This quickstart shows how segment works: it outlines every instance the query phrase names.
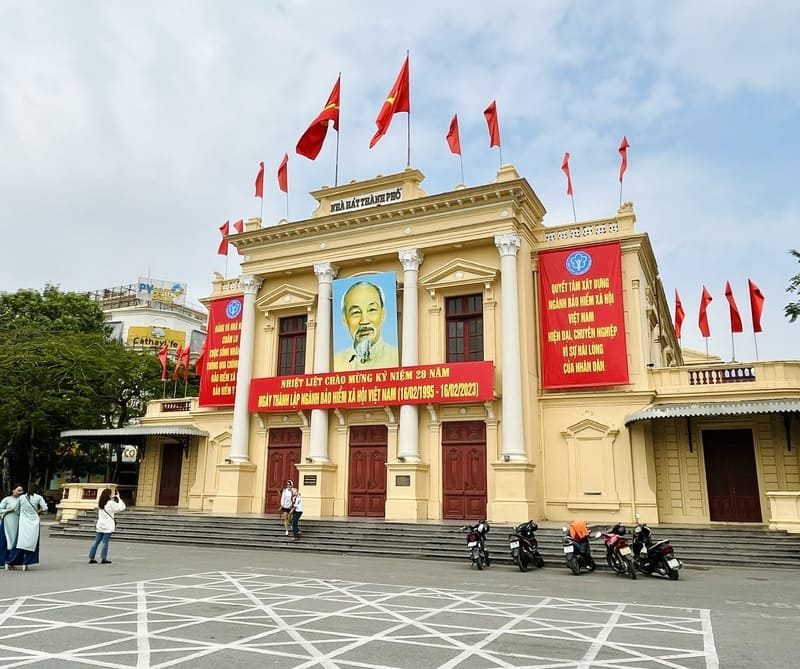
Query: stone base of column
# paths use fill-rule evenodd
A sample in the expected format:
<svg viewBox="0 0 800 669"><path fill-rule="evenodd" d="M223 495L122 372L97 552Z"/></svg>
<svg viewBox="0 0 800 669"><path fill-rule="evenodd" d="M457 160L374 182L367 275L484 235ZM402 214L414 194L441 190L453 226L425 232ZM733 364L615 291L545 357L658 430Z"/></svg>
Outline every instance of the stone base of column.
<svg viewBox="0 0 800 669"><path fill-rule="evenodd" d="M218 477L218 488L214 498L212 509L214 513L252 513L261 511L253 508L254 499L256 495L255 485L257 468L255 464L249 462L236 464L224 463L217 465Z"/></svg>
<svg viewBox="0 0 800 669"><path fill-rule="evenodd" d="M385 509L385 519L390 520L426 520L428 503L429 487L429 465L420 463L387 463L387 495Z"/></svg>
<svg viewBox="0 0 800 669"><path fill-rule="evenodd" d="M334 517L335 512L334 508L338 466L328 462L314 462L312 463L299 463L295 465L299 474L297 485L302 495L304 512L304 517L327 518Z"/></svg>
<svg viewBox="0 0 800 669"><path fill-rule="evenodd" d="M494 473L494 497L487 502L487 515L492 522L509 522L515 524L523 523L530 519L541 521L535 476L535 465L526 462L504 461L490 463Z"/></svg>

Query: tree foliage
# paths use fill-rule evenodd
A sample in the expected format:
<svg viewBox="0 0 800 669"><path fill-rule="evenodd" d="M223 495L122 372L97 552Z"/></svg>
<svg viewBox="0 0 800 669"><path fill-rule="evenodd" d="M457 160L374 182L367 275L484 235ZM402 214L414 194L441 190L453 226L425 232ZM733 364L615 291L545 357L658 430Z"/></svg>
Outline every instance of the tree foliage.
<svg viewBox="0 0 800 669"><path fill-rule="evenodd" d="M787 304L785 308L785 313L790 322L795 322L800 316L800 300ZM788 286L786 292L800 295L800 272L792 277ZM800 251L792 249L788 252L795 257L800 263Z"/></svg>
<svg viewBox="0 0 800 669"><path fill-rule="evenodd" d="M136 353L109 339L103 313L98 304L84 294L63 292L54 286L47 286L42 292L22 290L12 294L0 293L0 460L3 487L8 491L12 480L32 482L38 480L47 485L47 477L63 465L83 459L59 442L62 430L121 426L144 413L147 401L161 393L160 364L155 355ZM101 450L96 446L87 454L96 458Z"/></svg>

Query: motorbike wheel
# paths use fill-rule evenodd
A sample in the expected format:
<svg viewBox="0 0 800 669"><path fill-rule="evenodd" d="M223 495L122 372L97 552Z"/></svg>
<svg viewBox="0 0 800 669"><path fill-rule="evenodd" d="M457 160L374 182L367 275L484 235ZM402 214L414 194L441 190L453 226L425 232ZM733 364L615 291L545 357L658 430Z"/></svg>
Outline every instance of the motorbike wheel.
<svg viewBox="0 0 800 669"><path fill-rule="evenodd" d="M534 565L538 568L543 568L544 566L544 561L542 557L537 553L534 558Z"/></svg>
<svg viewBox="0 0 800 669"><path fill-rule="evenodd" d="M667 568L667 575L669 579L675 581L679 580L679 571L675 569L669 568Z"/></svg>
<svg viewBox="0 0 800 669"><path fill-rule="evenodd" d="M631 580L636 580L637 576L636 571L633 560L630 556L624 557L624 563L626 567L627 573Z"/></svg>
<svg viewBox="0 0 800 669"><path fill-rule="evenodd" d="M576 557L572 557L567 560L567 564L568 568L572 571L573 575L580 575L580 566Z"/></svg>
<svg viewBox="0 0 800 669"><path fill-rule="evenodd" d="M517 564L521 572L528 572L528 559L525 553L521 551L518 555Z"/></svg>

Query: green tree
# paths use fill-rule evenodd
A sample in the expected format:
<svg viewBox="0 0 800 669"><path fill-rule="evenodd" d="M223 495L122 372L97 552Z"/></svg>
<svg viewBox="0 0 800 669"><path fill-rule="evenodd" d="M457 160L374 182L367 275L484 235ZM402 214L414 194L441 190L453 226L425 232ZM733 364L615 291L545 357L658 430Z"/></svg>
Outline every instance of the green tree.
<svg viewBox="0 0 800 669"><path fill-rule="evenodd" d="M57 287L47 286L42 292L23 290L13 294L0 293L0 457L3 486L8 489L13 479L31 482L40 478L43 482L74 454L60 444L60 432L67 429L117 427L144 413L147 401L161 392L160 364L155 355L135 353L108 339L104 317L99 305L84 294L61 292ZM96 445L89 450L96 456L99 450Z"/></svg>
<svg viewBox="0 0 800 669"><path fill-rule="evenodd" d="M787 304L785 308L785 314L790 321L791 322L795 322L800 315L800 300ZM785 292L800 294L800 272L792 277L788 286ZM788 252L800 261L800 251L792 249Z"/></svg>

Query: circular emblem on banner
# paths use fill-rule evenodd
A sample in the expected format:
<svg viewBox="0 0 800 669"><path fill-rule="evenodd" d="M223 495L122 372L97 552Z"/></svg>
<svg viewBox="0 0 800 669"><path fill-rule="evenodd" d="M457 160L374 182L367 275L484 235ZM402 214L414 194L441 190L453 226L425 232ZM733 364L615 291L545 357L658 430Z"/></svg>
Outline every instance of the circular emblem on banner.
<svg viewBox="0 0 800 669"><path fill-rule="evenodd" d="M591 268L592 262L591 256L584 251L577 251L570 254L567 258L565 262L566 269L573 275L577 276L585 274Z"/></svg>
<svg viewBox="0 0 800 669"><path fill-rule="evenodd" d="M226 314L228 318L233 319L239 316L242 310L242 302L238 299L232 299L226 306Z"/></svg>

